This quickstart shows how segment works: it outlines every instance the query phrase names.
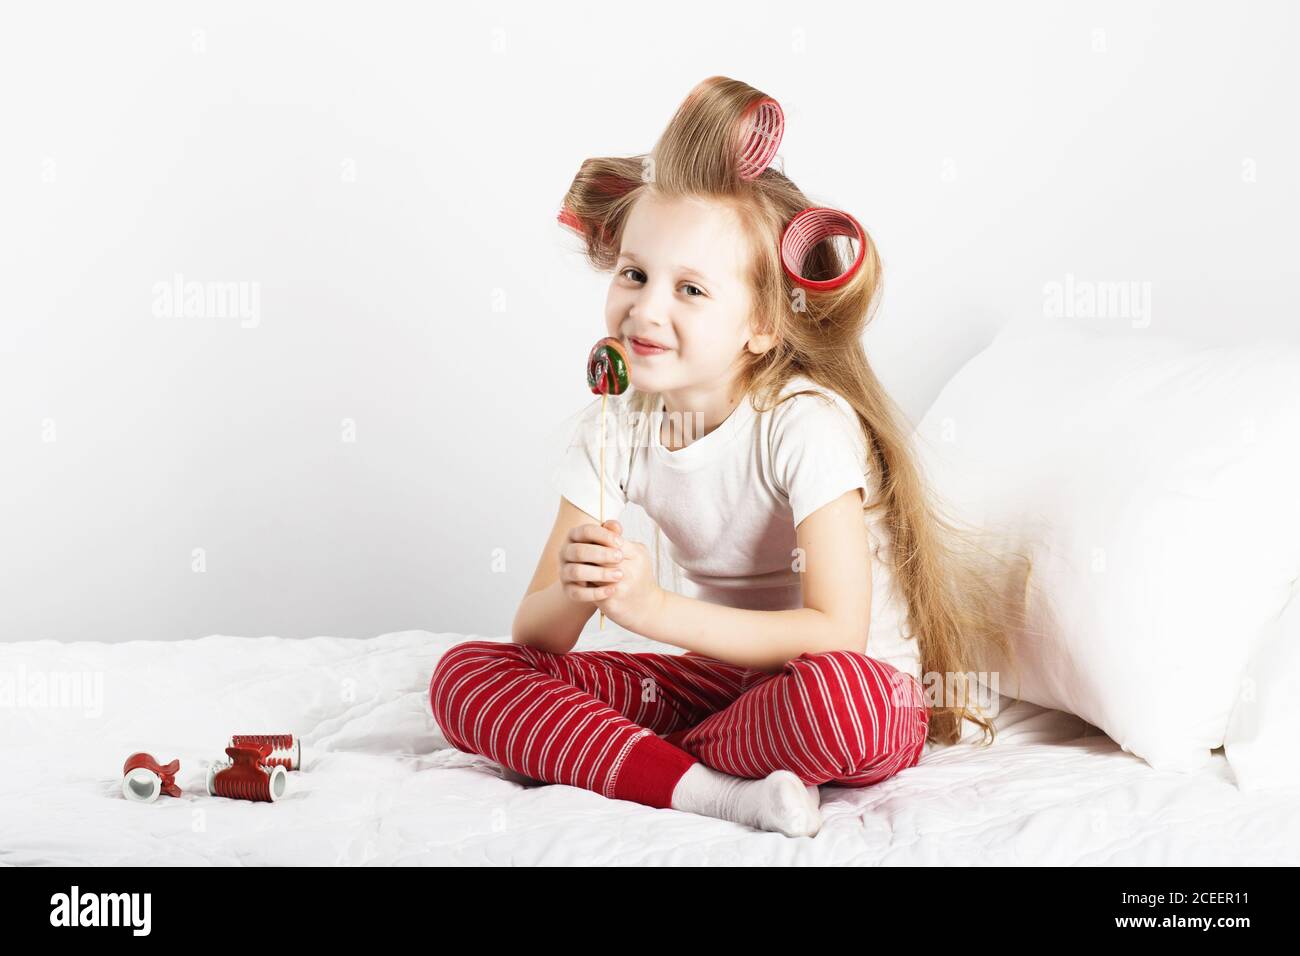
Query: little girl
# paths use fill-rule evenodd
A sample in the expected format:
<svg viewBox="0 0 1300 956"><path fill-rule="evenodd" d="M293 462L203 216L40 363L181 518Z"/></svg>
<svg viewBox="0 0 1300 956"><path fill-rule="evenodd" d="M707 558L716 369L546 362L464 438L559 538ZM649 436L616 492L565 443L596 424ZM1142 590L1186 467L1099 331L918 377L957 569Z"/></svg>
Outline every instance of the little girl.
<svg viewBox="0 0 1300 956"><path fill-rule="evenodd" d="M935 513L910 455L909 428L871 370L860 340L881 280L875 245L851 216L812 206L783 172L752 160L781 129L775 101L742 82L715 76L696 86L647 157L588 159L569 188L560 220L581 234L593 265L613 274L605 311L607 331L629 351L631 390L589 405L553 481L561 494L558 517L512 628L512 642L472 641L453 646L440 659L430 684L431 712L451 745L501 763L514 779L567 784L647 805L700 813L792 836L814 835L821 825L818 785L869 786L917 764L927 741L954 743L970 719L992 740L993 724L979 709L952 703L951 687L923 693L922 672L959 681L979 654L1007 648L994 590L976 566L949 546L957 529ZM618 515L627 503L639 504L662 530L686 579L685 595L660 588L645 545L623 539ZM625 629L685 650L685 654L570 651L597 609ZM857 238L856 254L827 239L829 222Z"/></svg>

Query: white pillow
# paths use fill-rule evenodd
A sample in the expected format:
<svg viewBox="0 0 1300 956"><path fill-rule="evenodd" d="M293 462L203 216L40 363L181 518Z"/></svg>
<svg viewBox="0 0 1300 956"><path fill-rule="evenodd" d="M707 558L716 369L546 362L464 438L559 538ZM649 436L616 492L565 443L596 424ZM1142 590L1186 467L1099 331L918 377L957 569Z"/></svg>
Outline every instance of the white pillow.
<svg viewBox="0 0 1300 956"><path fill-rule="evenodd" d="M1300 746L1297 742L1294 720L1300 711L1300 597L1293 596L1283 614L1267 628L1243 675L1239 695L1230 717L1224 744L1226 756L1242 791L1300 786Z"/></svg>
<svg viewBox="0 0 1300 956"><path fill-rule="evenodd" d="M1098 330L1082 321L1039 318L1012 323L946 385L918 428L919 458L933 489L958 517L989 529L1033 559L1028 629L1011 637L1020 665L1020 676L998 661L1000 693L1076 714L1159 769L1195 770L1224 742L1227 724L1251 651L1266 624L1277 616L1300 572L1300 350L1288 345L1208 347L1132 329Z"/></svg>

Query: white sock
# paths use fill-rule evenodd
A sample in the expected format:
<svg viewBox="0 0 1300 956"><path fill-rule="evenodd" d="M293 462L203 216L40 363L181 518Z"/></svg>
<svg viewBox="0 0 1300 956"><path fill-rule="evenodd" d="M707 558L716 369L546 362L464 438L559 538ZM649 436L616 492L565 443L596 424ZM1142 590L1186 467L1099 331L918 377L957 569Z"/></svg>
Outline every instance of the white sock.
<svg viewBox="0 0 1300 956"><path fill-rule="evenodd" d="M793 837L815 835L822 823L819 788L805 784L790 770L776 770L763 779L740 778L716 771L697 761L683 775L675 786L671 800L672 809L705 815Z"/></svg>

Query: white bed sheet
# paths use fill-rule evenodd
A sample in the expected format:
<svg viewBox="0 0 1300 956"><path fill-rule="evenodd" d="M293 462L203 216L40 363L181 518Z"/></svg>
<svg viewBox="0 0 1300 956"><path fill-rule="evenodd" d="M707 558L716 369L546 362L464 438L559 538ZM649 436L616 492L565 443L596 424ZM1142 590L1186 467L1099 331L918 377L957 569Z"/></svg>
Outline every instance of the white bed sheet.
<svg viewBox="0 0 1300 956"><path fill-rule="evenodd" d="M408 630L367 640L210 637L182 642L27 642L0 645L0 677L8 687L0 708L0 863L69 865L732 864L1300 864L1300 789L1240 793L1220 750L1208 768L1191 775L1155 771L1078 718L1021 702L1007 702L998 717L999 739L988 750L965 744L928 750L918 765L871 789L823 787L824 827L815 838L793 839L699 816L613 800L570 786L523 787L501 778L497 764L448 746L430 715L426 692L437 658L452 644L478 636ZM298 732L304 741L304 768L291 774L287 797L273 805L206 797L205 770L232 732ZM181 796L143 805L126 801L120 792L121 764L137 749L180 762ZM664 646L609 626L584 636L578 649L665 650ZM31 697L60 676L69 682L78 676L91 693L50 706ZM95 680L103 688L96 714Z"/></svg>

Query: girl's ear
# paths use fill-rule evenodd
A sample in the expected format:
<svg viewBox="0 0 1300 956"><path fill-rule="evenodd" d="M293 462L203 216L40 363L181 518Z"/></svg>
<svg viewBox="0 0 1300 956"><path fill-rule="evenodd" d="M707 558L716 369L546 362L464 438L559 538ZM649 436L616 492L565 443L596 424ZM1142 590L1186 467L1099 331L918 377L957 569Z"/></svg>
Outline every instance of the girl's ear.
<svg viewBox="0 0 1300 956"><path fill-rule="evenodd" d="M772 349L776 343L776 336L773 334L756 334L750 337L748 344L748 348L750 352L756 355L761 355Z"/></svg>

